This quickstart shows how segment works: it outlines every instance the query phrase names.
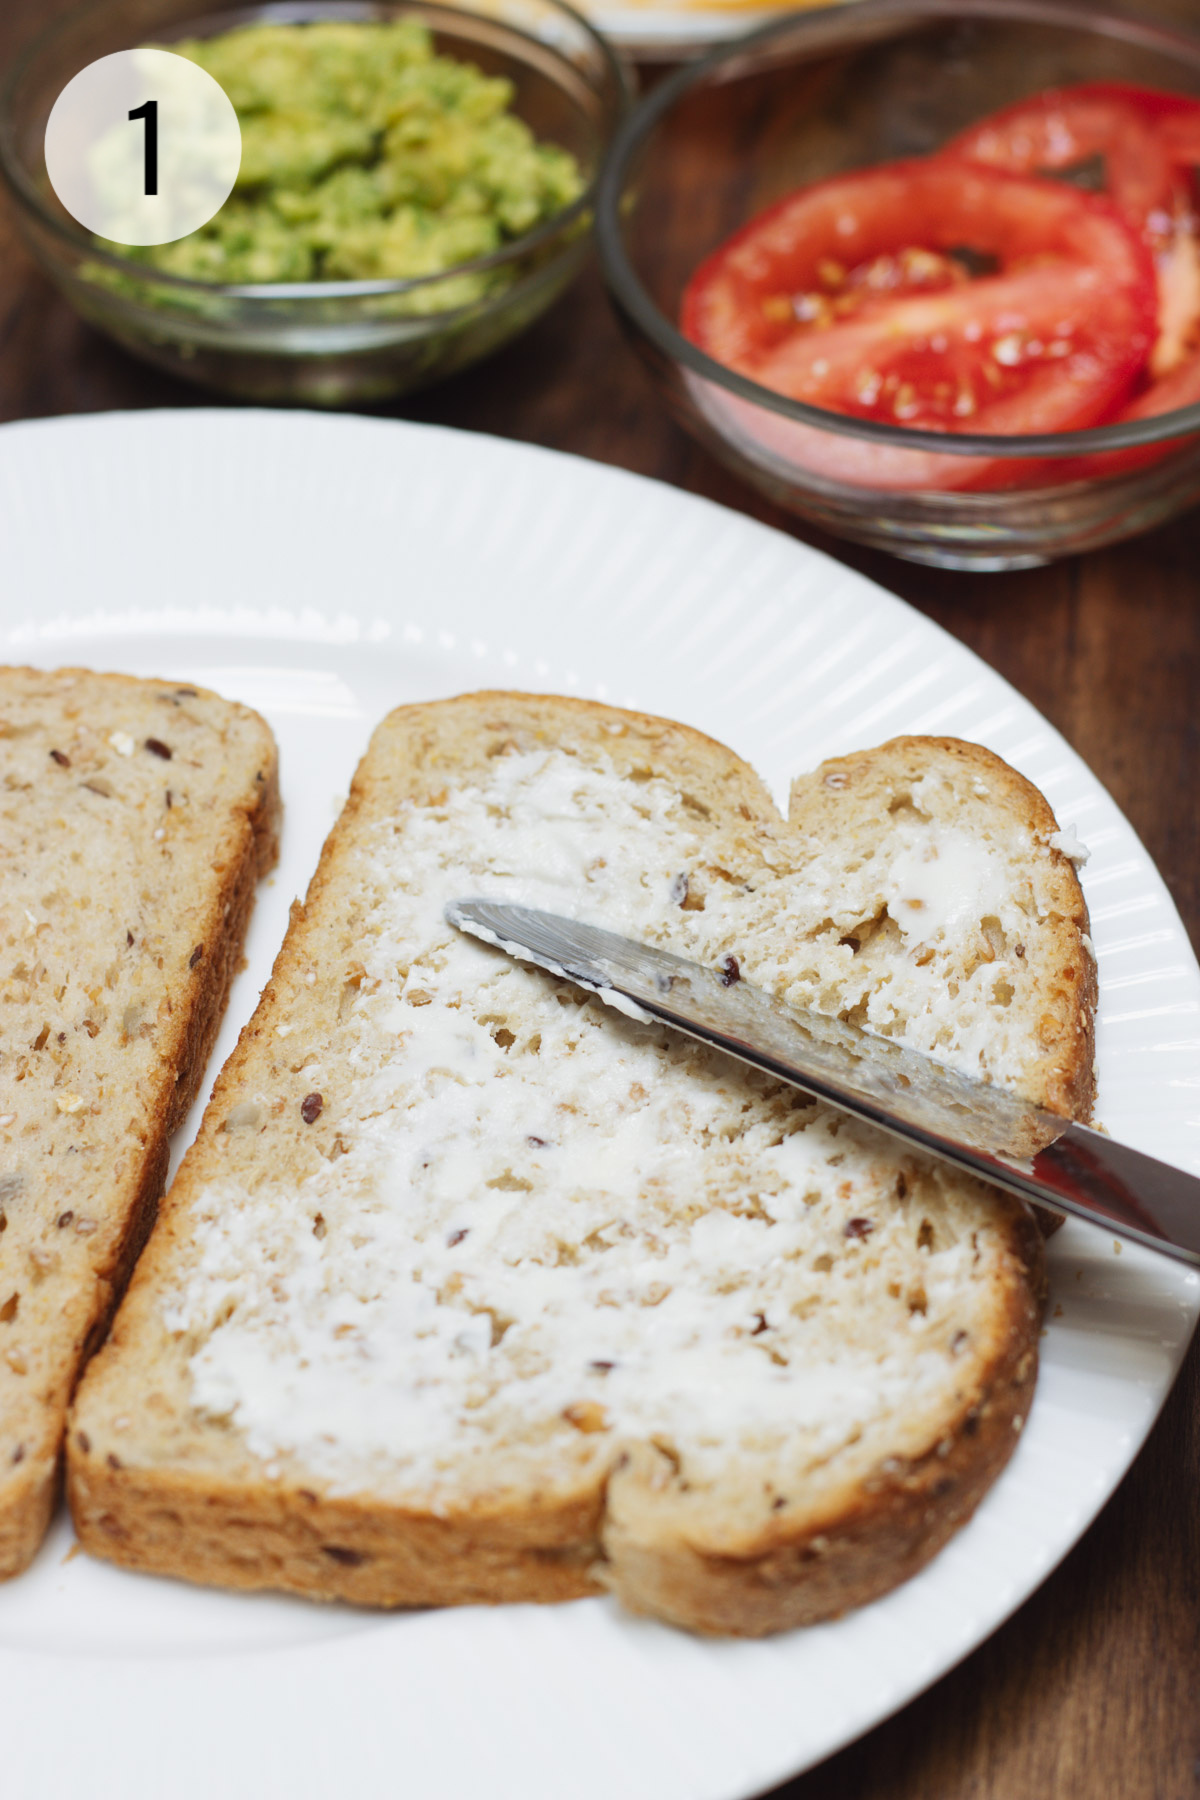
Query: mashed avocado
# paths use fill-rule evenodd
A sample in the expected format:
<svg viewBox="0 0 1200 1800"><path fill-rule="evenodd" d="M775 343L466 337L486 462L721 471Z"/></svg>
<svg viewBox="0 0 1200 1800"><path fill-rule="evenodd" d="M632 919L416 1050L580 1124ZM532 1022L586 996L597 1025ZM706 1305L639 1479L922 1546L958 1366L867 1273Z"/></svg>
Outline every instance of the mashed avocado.
<svg viewBox="0 0 1200 1800"><path fill-rule="evenodd" d="M540 143L511 111L512 83L435 52L428 28L414 21L250 26L170 46L207 70L223 87L238 114L243 140L242 164L234 193L206 227L184 239L138 252L138 259L170 273L211 282L260 283L360 279L408 279L434 275L501 248L576 200L585 184L575 157L557 146ZM486 289L487 273L439 284L438 307L468 304Z"/></svg>

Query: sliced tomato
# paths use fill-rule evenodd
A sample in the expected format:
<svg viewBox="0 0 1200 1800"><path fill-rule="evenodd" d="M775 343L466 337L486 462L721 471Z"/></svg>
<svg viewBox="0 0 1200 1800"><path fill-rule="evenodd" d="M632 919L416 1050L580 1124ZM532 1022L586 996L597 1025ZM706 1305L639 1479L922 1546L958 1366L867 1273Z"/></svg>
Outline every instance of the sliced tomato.
<svg viewBox="0 0 1200 1800"><path fill-rule="evenodd" d="M822 482L895 492L945 491L1008 485L1011 479L1018 482L1029 465L1023 460L1009 465L994 457L944 454L839 436L824 428L798 423L729 393L703 378L689 374L685 379L694 404L720 438L786 486L797 468L808 470L818 490Z"/></svg>
<svg viewBox="0 0 1200 1800"><path fill-rule="evenodd" d="M1049 90L992 115L952 140L942 152L1012 173L1043 174L1078 168L1100 155L1104 160L1103 189L1122 211L1141 226L1155 212L1170 213L1175 170L1165 142L1142 99L1148 91L1105 84Z"/></svg>
<svg viewBox="0 0 1200 1800"><path fill-rule="evenodd" d="M829 329L793 335L750 365L755 380L778 393L860 417L934 430L969 430L1006 435L1082 428L1106 412L1144 360L1148 337L1135 303L1107 290L1102 271L1087 263L1055 263L984 280L934 296L904 299Z"/></svg>
<svg viewBox="0 0 1200 1800"><path fill-rule="evenodd" d="M945 152L978 157L992 166L1010 169L1066 169L1097 155L1105 156L1105 186L1112 199L1144 231L1153 251L1159 286L1159 331L1148 362L1149 385L1104 423L1156 418L1200 403L1200 235L1196 226L1193 172L1200 164L1200 102L1187 95L1119 83L1096 83L1042 94L986 119L948 146ZM1127 474L1158 462L1185 439L1035 466L1038 475L1068 482ZM1146 156L1147 135L1155 142L1155 153ZM1168 170L1168 186L1162 187L1162 163Z"/></svg>
<svg viewBox="0 0 1200 1800"><path fill-rule="evenodd" d="M1194 168L1200 165L1200 103L1192 103L1187 109L1176 112L1162 121L1160 129L1169 155L1176 166Z"/></svg>
<svg viewBox="0 0 1200 1800"><path fill-rule="evenodd" d="M1200 253L1189 167L1200 163L1200 102L1190 97L1126 84L1104 83L1049 90L990 116L949 143L942 153L1014 173L1069 171L1101 156L1104 192L1145 237L1155 259L1158 290L1158 331L1148 367L1152 376L1166 375L1187 357L1200 335Z"/></svg>
<svg viewBox="0 0 1200 1800"><path fill-rule="evenodd" d="M943 274L931 287L970 286L970 270L981 256L1002 271L1043 259L1092 263L1111 285L1143 294L1154 281L1148 256L1106 203L1052 180L1023 179L938 159L897 162L832 178L795 193L758 216L728 240L694 273L685 293L680 317L685 334L720 360L735 366L791 336L799 326L827 324L825 316L809 317L811 302L860 293L862 310L884 302L863 277L885 258L930 257Z"/></svg>
<svg viewBox="0 0 1200 1800"><path fill-rule="evenodd" d="M1112 477L1125 474L1151 466L1189 441L1187 435L1152 444L1085 457L1039 461L1028 466L1028 479L1061 482ZM1200 403L1200 354L1195 354L1168 375L1154 382L1106 423L1115 423L1160 416Z"/></svg>
<svg viewBox="0 0 1200 1800"><path fill-rule="evenodd" d="M1170 375L1154 383L1117 416L1123 420L1160 416L1195 404L1200 401L1200 355L1196 355L1180 366Z"/></svg>
<svg viewBox="0 0 1200 1800"><path fill-rule="evenodd" d="M797 193L751 222L698 269L685 295L681 318L685 334L715 358L773 390L831 411L928 429L1008 434L1083 428L1124 401L1152 342L1156 305L1152 262L1145 244L1110 204L1055 181L1015 176L934 158L900 163L834 178ZM950 487L1008 480L1004 462L893 450L781 421L789 453L836 480L875 486L912 487L919 461L919 484ZM981 257L996 273L971 275Z"/></svg>

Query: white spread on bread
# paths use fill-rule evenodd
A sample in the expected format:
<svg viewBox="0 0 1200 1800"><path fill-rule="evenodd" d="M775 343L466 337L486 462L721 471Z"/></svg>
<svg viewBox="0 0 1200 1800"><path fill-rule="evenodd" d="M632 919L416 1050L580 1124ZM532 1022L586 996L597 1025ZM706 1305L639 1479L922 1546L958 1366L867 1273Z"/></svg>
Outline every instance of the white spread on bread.
<svg viewBox="0 0 1200 1800"><path fill-rule="evenodd" d="M886 890L889 911L909 947L966 935L983 917L1000 916L1012 885L1000 855L963 830L927 824L906 822L899 832L899 846L888 872Z"/></svg>
<svg viewBox="0 0 1200 1800"><path fill-rule="evenodd" d="M511 960L444 923L446 901L471 894L569 913L712 962L735 953L745 978L782 991L807 981L802 915L842 905L849 930L883 878L887 908L922 901L926 932L954 943L978 927L977 905L1012 911L998 855L906 817L862 894L832 893L818 851L798 870L764 837L752 882L709 861L714 845L671 783L620 778L602 757L540 752L496 756L487 779L376 825L362 864L362 977L353 1001L354 1039L343 1066L327 1066L295 1036L297 1065L337 1122L341 1153L286 1196L268 1171L251 1186L215 1180L195 1198L197 1254L166 1308L169 1328L191 1339L192 1401L206 1417L231 1421L259 1457L294 1457L334 1489L418 1493L436 1511L439 1491L495 1481L496 1444L536 1465L555 1441L659 1437L699 1471L775 1445L797 1466L817 1466L894 1411L954 1397L964 1287L991 1279L988 1244L971 1236L981 1191L920 1165L908 1176L916 1199L898 1207L895 1146L661 1028L613 1016L597 1000ZM918 935L899 920L894 973L945 1010L945 975L910 961ZM242 1107L269 1111L272 1095L246 1092L229 1116L240 1127ZM816 999L838 1004L835 977L818 971Z"/></svg>
<svg viewBox="0 0 1200 1800"><path fill-rule="evenodd" d="M1084 843L1079 839L1075 827L1071 825L1052 834L1047 840L1050 848L1058 850L1078 869L1086 865L1090 857L1090 852Z"/></svg>

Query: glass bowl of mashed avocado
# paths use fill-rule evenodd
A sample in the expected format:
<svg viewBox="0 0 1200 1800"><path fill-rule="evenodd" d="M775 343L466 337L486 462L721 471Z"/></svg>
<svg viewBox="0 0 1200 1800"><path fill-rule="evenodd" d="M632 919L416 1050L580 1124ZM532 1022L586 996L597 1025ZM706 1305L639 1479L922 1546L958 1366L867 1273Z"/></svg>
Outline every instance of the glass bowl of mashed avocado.
<svg viewBox="0 0 1200 1800"><path fill-rule="evenodd" d="M135 353L185 378L252 399L332 406L383 399L441 379L494 351L534 320L567 286L587 253L593 189L605 149L630 96L624 70L602 38L562 0L465 0L457 6L312 0L210 10L195 0L106 0L55 24L19 57L0 92L0 160L33 253L81 315ZM239 116L243 156L235 190L207 226L169 245L125 248L92 236L62 209L47 181L43 148L46 119L64 83L92 59L138 44L155 44L189 57L220 82Z"/></svg>

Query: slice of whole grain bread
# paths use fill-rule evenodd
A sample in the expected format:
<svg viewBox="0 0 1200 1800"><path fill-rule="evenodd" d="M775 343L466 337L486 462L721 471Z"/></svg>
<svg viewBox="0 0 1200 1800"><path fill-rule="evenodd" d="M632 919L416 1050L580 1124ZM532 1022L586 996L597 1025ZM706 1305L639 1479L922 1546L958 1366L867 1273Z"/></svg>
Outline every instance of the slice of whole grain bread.
<svg viewBox="0 0 1200 1800"><path fill-rule="evenodd" d="M76 670L0 669L0 926L5 946L0 995L4 1026L0 1057L0 1578L22 1570L37 1549L53 1506L66 1409L80 1368L102 1333L153 1217L166 1174L168 1139L197 1091L241 952L257 878L276 858L278 791L274 739L257 714L193 687Z"/></svg>
<svg viewBox="0 0 1200 1800"><path fill-rule="evenodd" d="M69 1433L70 1500L83 1546L123 1565L241 1588L271 1587L383 1606L566 1598L609 1588L628 1606L701 1631L757 1634L826 1617L880 1594L921 1566L969 1514L1012 1450L1036 1380L1041 1244L1027 1209L679 1036L615 1015L599 1001L451 930L441 916L447 899L473 893L562 910L703 958L775 991L922 1040L928 1002L950 1021L936 1047L1045 1103L1090 1091L1090 1018L1082 897L1045 803L988 753L947 741L906 740L818 770L783 821L754 773L727 749L679 725L577 701L488 693L394 712L377 730L258 1008L225 1069L114 1326L79 1392ZM914 900L928 907L923 938L887 921ZM905 1009L884 1018L883 1003L885 949ZM1036 1024L1069 987L1056 1044Z"/></svg>

